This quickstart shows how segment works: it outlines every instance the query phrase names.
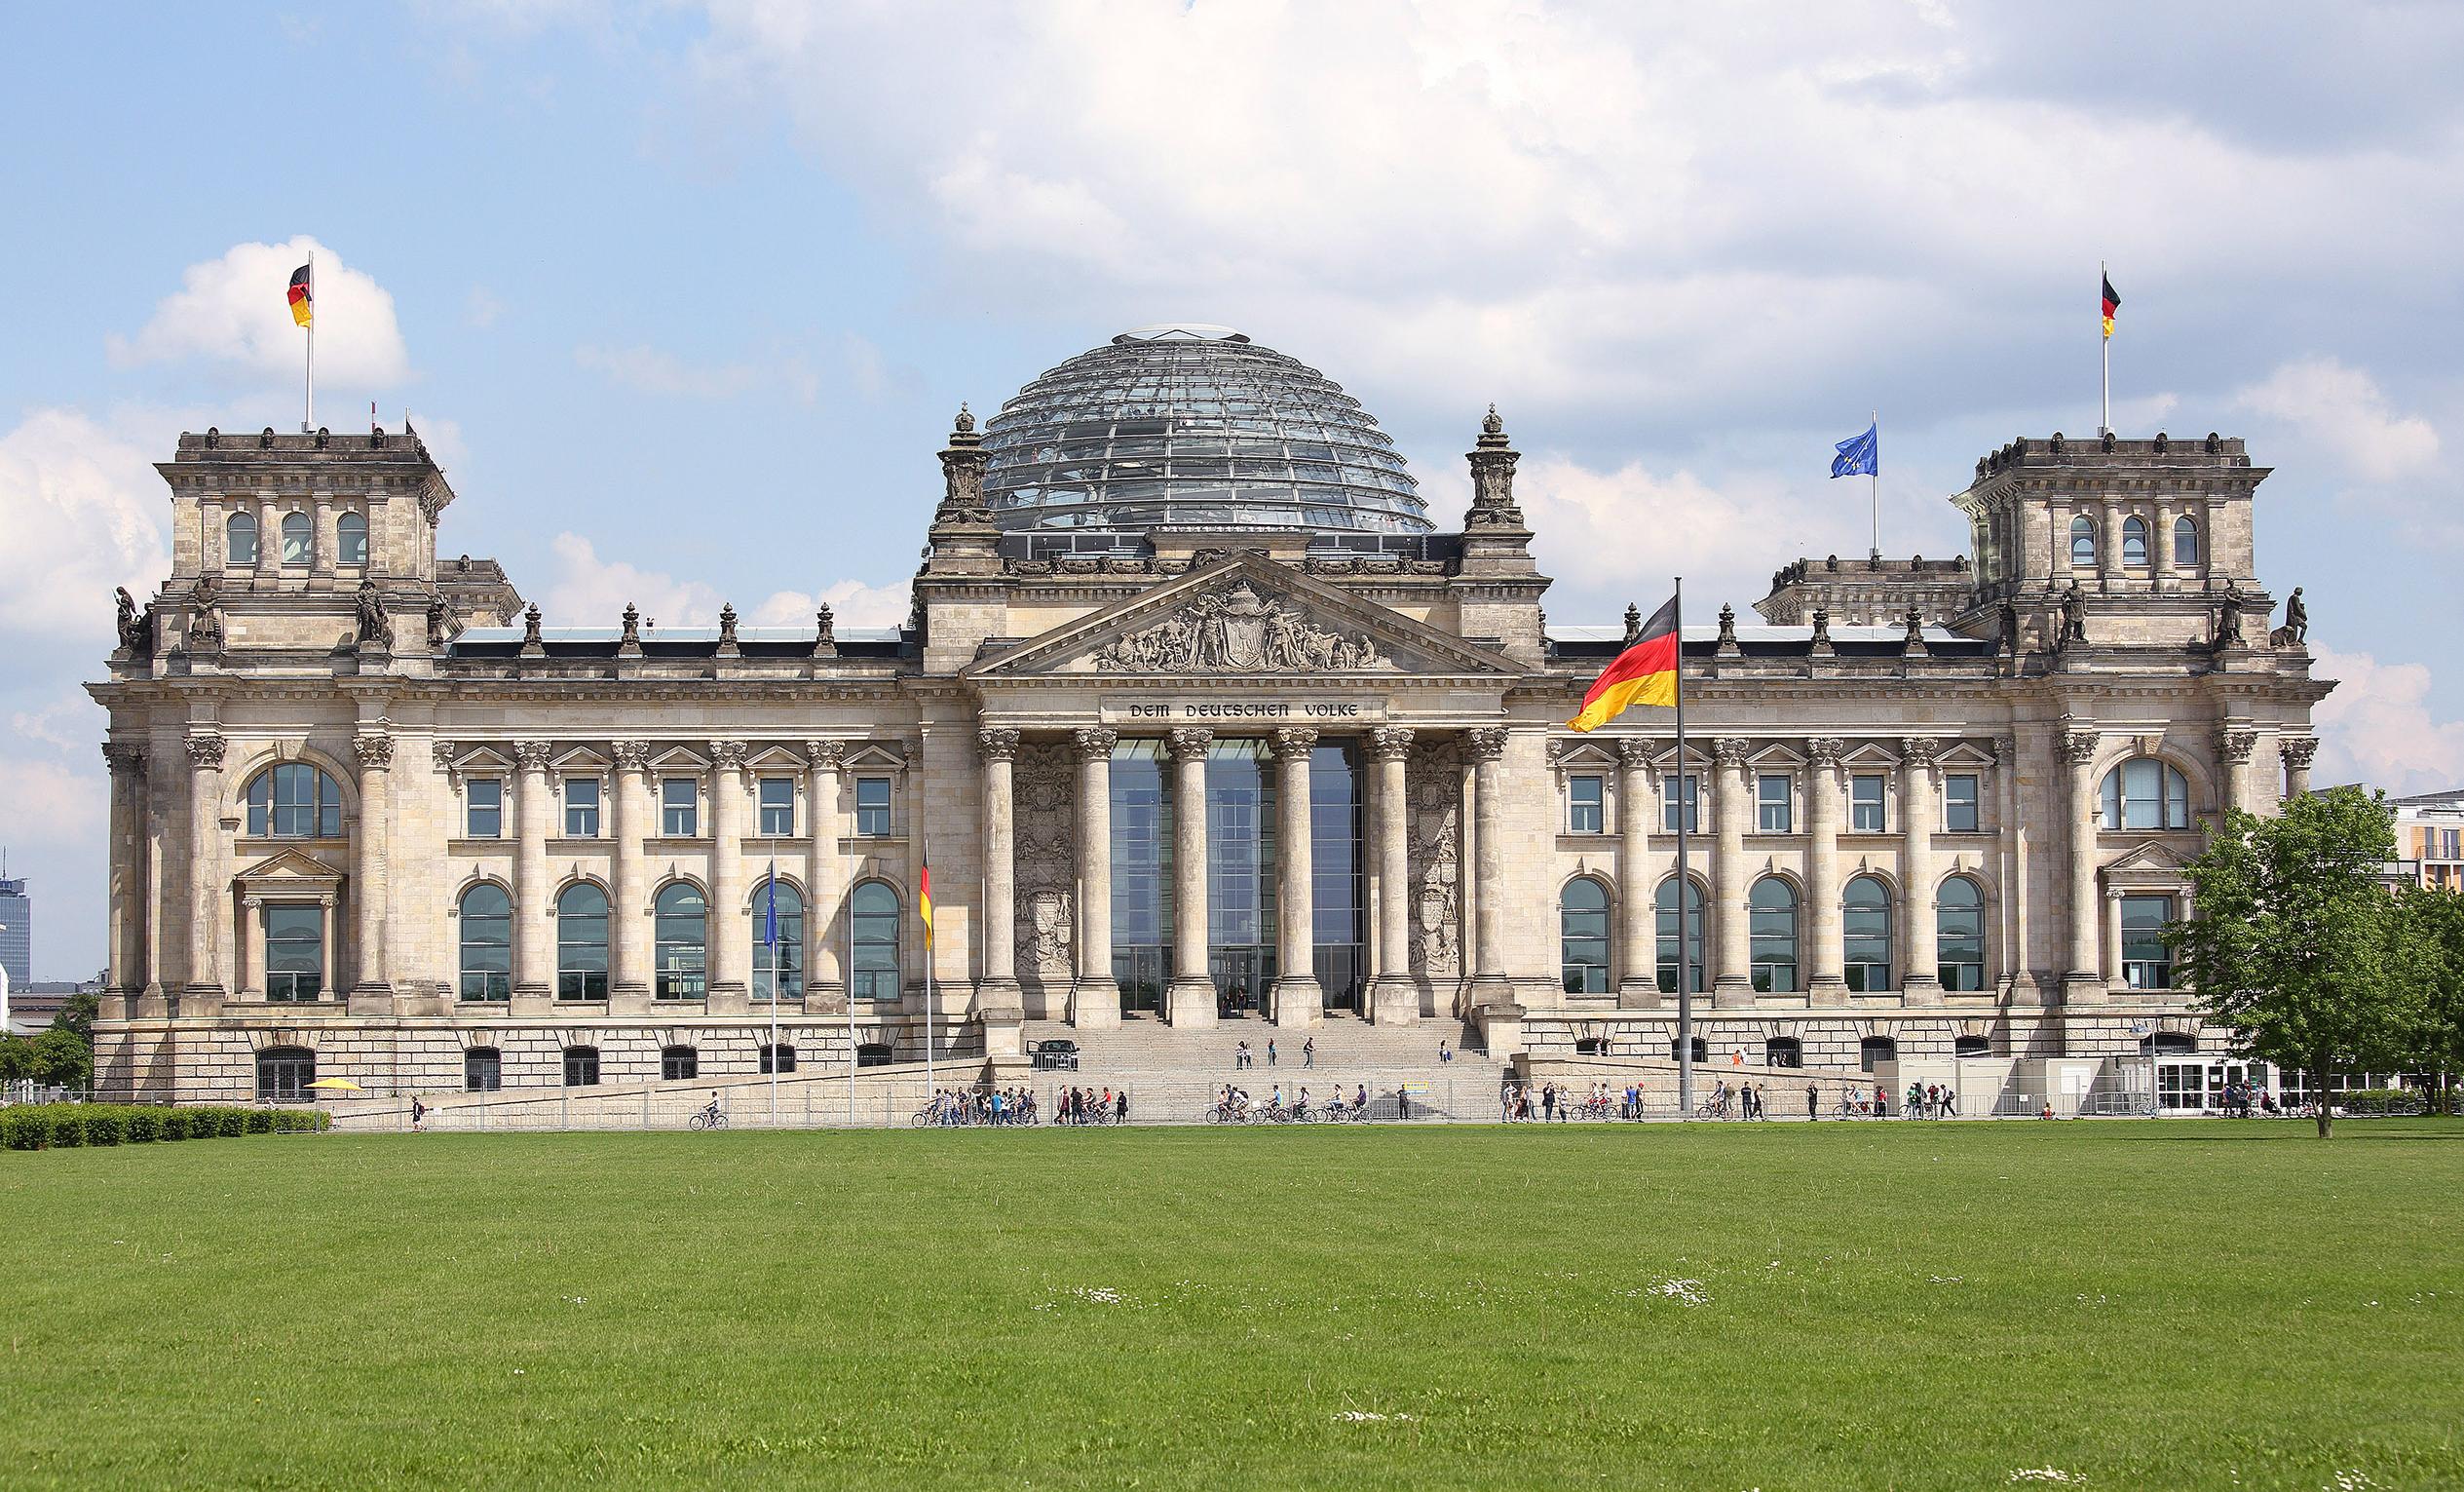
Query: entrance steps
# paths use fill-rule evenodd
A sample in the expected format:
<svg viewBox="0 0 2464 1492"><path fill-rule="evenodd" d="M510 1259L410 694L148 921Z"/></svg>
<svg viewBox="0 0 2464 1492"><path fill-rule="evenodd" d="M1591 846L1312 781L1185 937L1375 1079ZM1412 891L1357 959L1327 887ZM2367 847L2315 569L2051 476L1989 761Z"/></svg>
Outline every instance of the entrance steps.
<svg viewBox="0 0 2464 1492"><path fill-rule="evenodd" d="M1376 1098L1407 1088L1415 1105L1467 1118L1492 1113L1507 1067L1481 1052L1463 1050L1461 1025L1448 1021L1383 1027L1340 1016L1312 1028L1293 1031L1258 1020L1229 1020L1201 1030L1179 1029L1156 1020L1130 1018L1116 1028L1082 1030L1061 1021L1027 1021L1021 1032L1028 1056L998 1059L996 1082L1028 1086L1042 1094L1072 1087L1128 1089L1136 1109L1154 1117L1186 1117L1211 1104L1218 1089L1234 1083L1262 1102L1279 1083L1288 1097L1307 1086L1315 1100L1364 1088ZM1077 1071L1032 1069L1034 1045L1051 1038L1076 1042L1080 1056ZM1255 1065L1235 1071L1234 1049L1246 1041ZM1303 1044L1314 1040L1314 1064L1304 1066ZM1441 1039L1454 1052L1452 1062L1438 1059ZM1268 1065L1268 1042L1276 1046L1276 1063Z"/></svg>

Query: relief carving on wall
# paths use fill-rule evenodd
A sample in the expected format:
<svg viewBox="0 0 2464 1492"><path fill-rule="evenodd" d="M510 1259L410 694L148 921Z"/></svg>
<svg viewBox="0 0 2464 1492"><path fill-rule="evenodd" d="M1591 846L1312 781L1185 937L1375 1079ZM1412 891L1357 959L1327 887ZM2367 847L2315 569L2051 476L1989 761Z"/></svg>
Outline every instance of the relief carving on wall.
<svg viewBox="0 0 2464 1492"><path fill-rule="evenodd" d="M1411 893L1413 898L1412 971L1417 976L1438 979L1459 974L1461 762L1459 743L1448 742L1415 746L1406 765Z"/></svg>
<svg viewBox="0 0 2464 1492"><path fill-rule="evenodd" d="M1076 765L1068 743L1022 743L1017 748L1014 782L1015 948L1017 969L1024 984L1050 984L1064 996L1074 974Z"/></svg>
<svg viewBox="0 0 2464 1492"><path fill-rule="evenodd" d="M1396 665L1364 633L1345 634L1317 625L1289 601L1263 595L1244 578L1226 589L1196 597L1154 626L1127 634L1091 654L1086 665L1096 670L1141 673L1243 673L1392 670Z"/></svg>

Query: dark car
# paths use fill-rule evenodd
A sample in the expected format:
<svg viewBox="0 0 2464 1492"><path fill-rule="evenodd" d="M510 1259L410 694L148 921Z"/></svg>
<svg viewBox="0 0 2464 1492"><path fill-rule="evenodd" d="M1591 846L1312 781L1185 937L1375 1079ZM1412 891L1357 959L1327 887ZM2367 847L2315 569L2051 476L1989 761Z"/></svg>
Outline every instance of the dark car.
<svg viewBox="0 0 2464 1492"><path fill-rule="evenodd" d="M1078 1070L1080 1065L1080 1050L1076 1042L1065 1039L1051 1039L1036 1043L1031 1052L1032 1067L1037 1070Z"/></svg>

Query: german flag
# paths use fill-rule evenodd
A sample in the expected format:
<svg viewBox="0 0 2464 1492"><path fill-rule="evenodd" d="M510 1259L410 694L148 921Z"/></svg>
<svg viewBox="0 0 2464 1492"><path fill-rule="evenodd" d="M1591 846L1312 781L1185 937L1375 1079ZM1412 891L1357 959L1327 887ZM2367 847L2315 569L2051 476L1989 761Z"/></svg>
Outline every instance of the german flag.
<svg viewBox="0 0 2464 1492"><path fill-rule="evenodd" d="M1585 696L1582 710L1569 724L1574 731L1588 732L1611 721L1634 705L1672 708L1676 705L1680 655L1677 601L1673 595L1644 626L1637 641L1625 649L1600 675Z"/></svg>
<svg viewBox="0 0 2464 1492"><path fill-rule="evenodd" d="M2104 337L2109 339L2113 333L2116 313L2120 304L2120 299L2110 283L2109 274L2102 275L2102 321Z"/></svg>
<svg viewBox="0 0 2464 1492"><path fill-rule="evenodd" d="M933 914L929 877L929 861L922 867L919 910L927 948L931 947Z"/></svg>
<svg viewBox="0 0 2464 1492"><path fill-rule="evenodd" d="M302 265L291 277L288 285L287 298L296 325L308 327L313 322L313 293L312 265Z"/></svg>

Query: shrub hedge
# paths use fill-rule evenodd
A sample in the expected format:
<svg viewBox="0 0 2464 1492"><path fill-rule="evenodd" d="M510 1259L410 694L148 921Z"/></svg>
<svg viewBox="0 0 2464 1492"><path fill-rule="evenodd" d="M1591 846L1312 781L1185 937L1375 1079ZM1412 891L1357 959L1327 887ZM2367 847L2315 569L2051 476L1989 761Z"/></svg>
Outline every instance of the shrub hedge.
<svg viewBox="0 0 2464 1492"><path fill-rule="evenodd" d="M0 1149L29 1150L318 1130L329 1128L329 1116L319 1110L247 1107L178 1107L91 1104L19 1105L0 1111Z"/></svg>

